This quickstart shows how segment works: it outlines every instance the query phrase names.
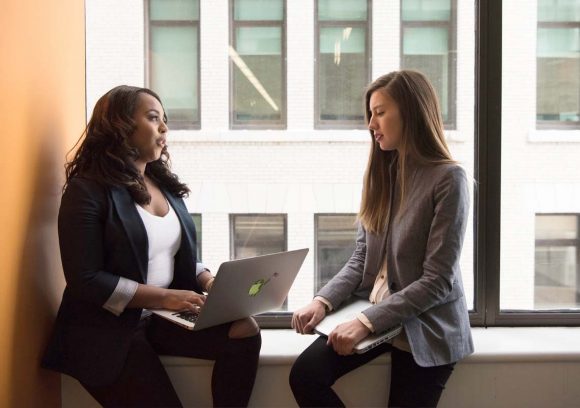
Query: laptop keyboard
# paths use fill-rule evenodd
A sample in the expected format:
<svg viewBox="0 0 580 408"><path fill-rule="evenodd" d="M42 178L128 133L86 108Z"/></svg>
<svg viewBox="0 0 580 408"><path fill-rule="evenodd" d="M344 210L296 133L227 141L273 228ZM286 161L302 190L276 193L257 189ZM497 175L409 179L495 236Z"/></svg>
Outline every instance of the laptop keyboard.
<svg viewBox="0 0 580 408"><path fill-rule="evenodd" d="M183 311L179 312L173 313L173 315L179 317L188 321L194 323L197 321L198 315L199 314L189 311Z"/></svg>

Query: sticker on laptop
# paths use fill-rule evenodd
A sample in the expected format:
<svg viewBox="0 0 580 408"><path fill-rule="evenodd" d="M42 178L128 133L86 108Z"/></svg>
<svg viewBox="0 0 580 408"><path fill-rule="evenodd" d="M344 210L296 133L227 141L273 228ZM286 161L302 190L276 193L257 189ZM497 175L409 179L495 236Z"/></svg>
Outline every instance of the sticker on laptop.
<svg viewBox="0 0 580 408"><path fill-rule="evenodd" d="M273 277L277 277L278 273L276 272L269 278L267 280L261 279L258 280L251 285L248 292L249 296L255 297L256 296L261 292L263 288Z"/></svg>

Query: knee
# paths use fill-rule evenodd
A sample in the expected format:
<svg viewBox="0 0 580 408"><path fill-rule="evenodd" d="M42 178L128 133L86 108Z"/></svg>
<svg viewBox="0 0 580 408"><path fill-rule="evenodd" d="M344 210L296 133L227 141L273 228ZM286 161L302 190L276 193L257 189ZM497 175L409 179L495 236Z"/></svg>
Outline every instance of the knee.
<svg viewBox="0 0 580 408"><path fill-rule="evenodd" d="M290 371L289 378L289 383L291 388L294 392L298 392L306 387L311 386L318 382L321 378L313 372L316 362L308 362L304 355L300 355L296 360L293 365Z"/></svg>
<svg viewBox="0 0 580 408"><path fill-rule="evenodd" d="M259 327L255 320L251 317L235 321L230 327L227 337L236 339L256 336L260 331Z"/></svg>

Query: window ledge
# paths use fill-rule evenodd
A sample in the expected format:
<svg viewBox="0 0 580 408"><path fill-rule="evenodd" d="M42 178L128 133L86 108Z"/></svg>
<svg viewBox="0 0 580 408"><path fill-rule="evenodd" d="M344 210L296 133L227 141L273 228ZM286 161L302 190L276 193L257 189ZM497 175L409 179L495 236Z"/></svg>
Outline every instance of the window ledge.
<svg viewBox="0 0 580 408"><path fill-rule="evenodd" d="M316 142L333 143L368 143L369 139L369 134L368 130L362 129L287 129L279 130L241 129L231 130L170 130L169 143L186 143L190 142L203 143L308 143ZM445 133L447 140L454 143L463 143L466 141L465 136L456 130L446 130Z"/></svg>
<svg viewBox="0 0 580 408"><path fill-rule="evenodd" d="M580 143L580 129L561 129L539 130L535 129L528 132L528 141L534 143Z"/></svg>
<svg viewBox="0 0 580 408"><path fill-rule="evenodd" d="M493 328L472 328L475 347L475 353L462 360L462 363L521 362L565 362L580 361L580 327L497 327ZM296 358L316 337L307 335L298 335L293 330L263 329L262 334L263 341L260 359L260 365L291 365ZM214 364L211 361L169 356L163 356L163 361L166 366L201 366ZM368 363L372 365L388 363L390 359L388 355L384 355Z"/></svg>

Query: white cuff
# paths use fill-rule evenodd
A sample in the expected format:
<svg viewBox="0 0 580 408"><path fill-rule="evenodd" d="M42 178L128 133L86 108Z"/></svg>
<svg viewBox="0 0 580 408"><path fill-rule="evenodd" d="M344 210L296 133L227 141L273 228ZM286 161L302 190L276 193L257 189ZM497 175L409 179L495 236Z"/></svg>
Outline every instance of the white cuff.
<svg viewBox="0 0 580 408"><path fill-rule="evenodd" d="M124 311L127 305L132 299L136 292L138 287L138 283L121 276L115 289L109 298L102 307L117 316L118 316Z"/></svg>
<svg viewBox="0 0 580 408"><path fill-rule="evenodd" d="M198 276L205 271L210 272L208 268L206 268L204 264L202 262L198 262L196 265L196 276Z"/></svg>

